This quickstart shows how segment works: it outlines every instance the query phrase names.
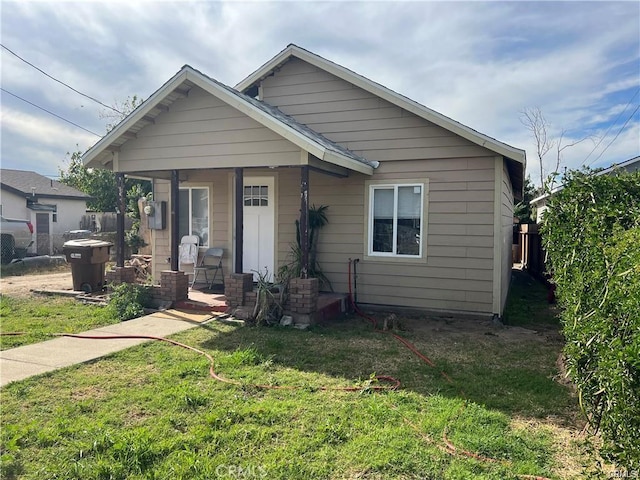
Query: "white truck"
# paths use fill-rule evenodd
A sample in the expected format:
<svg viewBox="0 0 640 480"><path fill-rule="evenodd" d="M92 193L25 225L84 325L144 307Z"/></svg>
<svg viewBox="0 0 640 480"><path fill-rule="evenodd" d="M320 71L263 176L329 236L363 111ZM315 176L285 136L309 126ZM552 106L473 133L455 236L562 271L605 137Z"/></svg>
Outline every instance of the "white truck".
<svg viewBox="0 0 640 480"><path fill-rule="evenodd" d="M21 258L25 256L29 247L33 244L33 226L31 222L27 220L7 219L0 215L0 245L1 261L3 264L8 263L14 258Z"/></svg>

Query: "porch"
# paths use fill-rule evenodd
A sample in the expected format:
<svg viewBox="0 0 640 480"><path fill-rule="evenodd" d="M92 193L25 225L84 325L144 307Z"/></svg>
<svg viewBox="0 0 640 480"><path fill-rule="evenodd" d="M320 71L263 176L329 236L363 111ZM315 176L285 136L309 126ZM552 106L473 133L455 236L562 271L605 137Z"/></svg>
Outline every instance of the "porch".
<svg viewBox="0 0 640 480"><path fill-rule="evenodd" d="M224 249L225 299L229 311L250 305L255 272L273 275L286 263L291 244L298 238L300 278L293 279L290 308L294 314L314 316L319 298L317 281L309 277L309 224L310 172L327 178L356 179L357 189L361 188L363 179L371 176L378 165L333 142L270 105L243 94L189 67L185 66L130 115L82 156L86 167L110 169L116 173L119 203L116 249L116 269L111 282L130 281L124 262L125 175L152 179L155 217L152 228L152 246L154 281L160 283L157 293L169 302L198 301L208 305L214 298L201 299L198 293L190 293L188 276L179 264L181 238L185 235L198 235L200 254L209 247Z"/></svg>
<svg viewBox="0 0 640 480"><path fill-rule="evenodd" d="M307 318L298 316L298 322L293 322L297 325L324 324L337 320L350 310L350 302L347 294L327 292L319 292L316 300L315 311ZM207 285L196 285L189 289L187 300L176 302L175 307L198 311L219 312L228 312L229 310L227 298L221 288L215 287L211 291ZM255 305L255 295L248 295L246 303L240 310L238 317L243 317L242 312L252 312ZM285 314L290 314L291 312L285 310Z"/></svg>

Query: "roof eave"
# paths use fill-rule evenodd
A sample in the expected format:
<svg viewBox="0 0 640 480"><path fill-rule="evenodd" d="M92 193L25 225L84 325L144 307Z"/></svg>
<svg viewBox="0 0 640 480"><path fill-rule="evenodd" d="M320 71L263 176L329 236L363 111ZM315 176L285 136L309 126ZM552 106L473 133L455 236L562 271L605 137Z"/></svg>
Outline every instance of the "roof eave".
<svg viewBox="0 0 640 480"><path fill-rule="evenodd" d="M339 153L328 150L325 150L324 155L320 157L322 160L335 165L370 176L374 174L374 167L357 161Z"/></svg>
<svg viewBox="0 0 640 480"><path fill-rule="evenodd" d="M137 122L139 121L160 103L164 98L187 78L186 67L183 67L180 71L147 99L127 117L82 155L82 160L85 166L90 167L102 167L102 165L95 165L94 160L106 150L112 142L123 134Z"/></svg>

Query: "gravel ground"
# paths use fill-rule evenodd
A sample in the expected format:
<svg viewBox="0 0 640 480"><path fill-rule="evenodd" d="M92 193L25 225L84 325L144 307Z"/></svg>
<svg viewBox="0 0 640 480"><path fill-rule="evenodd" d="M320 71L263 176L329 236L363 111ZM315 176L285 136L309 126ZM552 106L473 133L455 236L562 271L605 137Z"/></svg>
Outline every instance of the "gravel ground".
<svg viewBox="0 0 640 480"><path fill-rule="evenodd" d="M59 290L67 290L71 291L73 287L71 274L71 270L63 272L47 273L38 273L0 278L0 293L4 295L18 297L26 297L32 295L32 290L36 289Z"/></svg>

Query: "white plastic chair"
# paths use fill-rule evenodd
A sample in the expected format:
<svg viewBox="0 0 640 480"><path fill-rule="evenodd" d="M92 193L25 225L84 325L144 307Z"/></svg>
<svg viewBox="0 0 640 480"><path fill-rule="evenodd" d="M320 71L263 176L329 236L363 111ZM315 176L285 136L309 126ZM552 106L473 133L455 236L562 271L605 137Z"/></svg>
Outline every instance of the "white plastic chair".
<svg viewBox="0 0 640 480"><path fill-rule="evenodd" d="M193 265L194 269L198 260L199 237L196 235L187 235L182 237L179 247L178 258L178 270L183 272L183 265Z"/></svg>
<svg viewBox="0 0 640 480"><path fill-rule="evenodd" d="M205 252L199 265L194 268L194 277L191 286L192 288L195 284L199 274L203 272L205 276L205 282L209 284L209 290L211 290L219 272L221 273L222 280L222 284L224 287L224 275L222 263L223 257L223 248L208 248ZM208 272L214 272L212 280L209 283Z"/></svg>

